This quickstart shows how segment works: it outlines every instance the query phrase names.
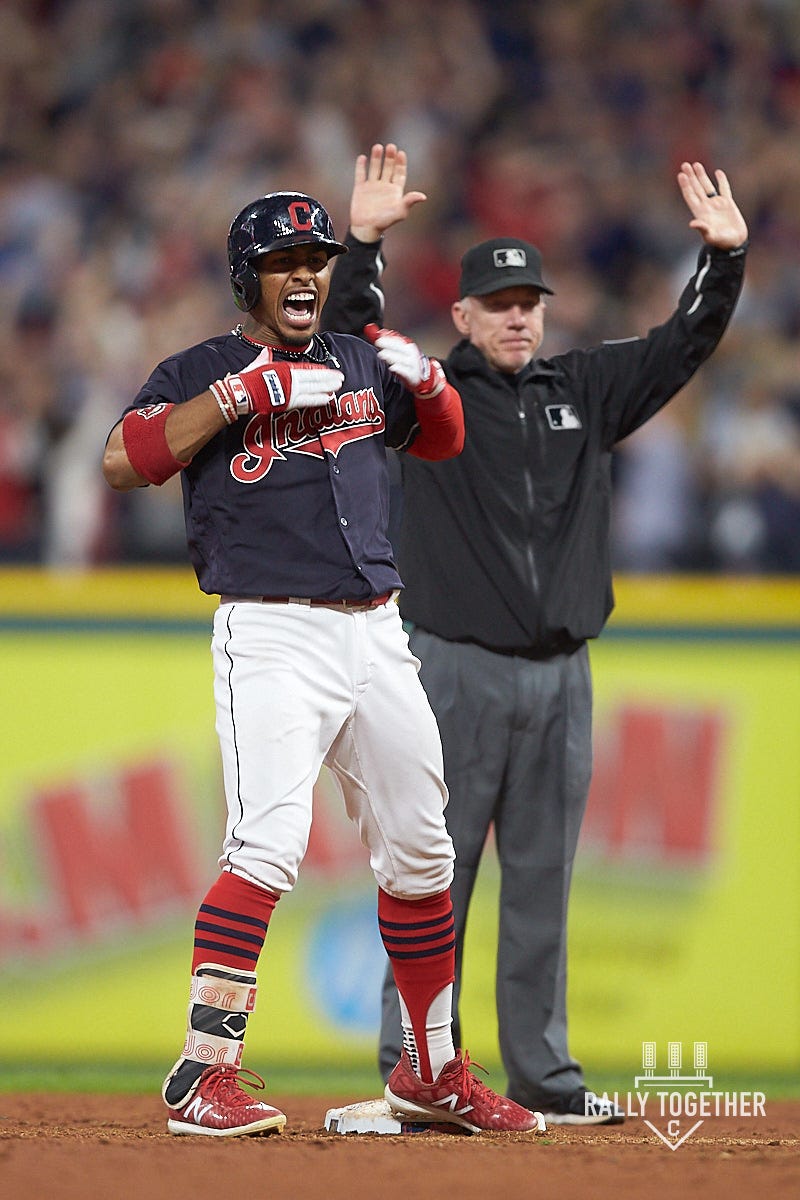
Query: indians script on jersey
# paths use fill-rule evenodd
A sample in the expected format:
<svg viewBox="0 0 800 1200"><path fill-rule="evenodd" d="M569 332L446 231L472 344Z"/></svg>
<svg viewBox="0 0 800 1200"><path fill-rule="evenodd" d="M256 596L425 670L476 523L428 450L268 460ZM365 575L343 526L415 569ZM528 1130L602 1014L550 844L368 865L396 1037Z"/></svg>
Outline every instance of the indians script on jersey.
<svg viewBox="0 0 800 1200"><path fill-rule="evenodd" d="M243 452L235 454L230 465L231 475L240 483L254 483L264 478L276 460L285 460L287 452L303 454L322 459L327 451L336 457L344 444L381 434L385 431L385 416L373 390L369 388L344 392L328 405L269 414L257 414L246 425L243 436Z"/></svg>

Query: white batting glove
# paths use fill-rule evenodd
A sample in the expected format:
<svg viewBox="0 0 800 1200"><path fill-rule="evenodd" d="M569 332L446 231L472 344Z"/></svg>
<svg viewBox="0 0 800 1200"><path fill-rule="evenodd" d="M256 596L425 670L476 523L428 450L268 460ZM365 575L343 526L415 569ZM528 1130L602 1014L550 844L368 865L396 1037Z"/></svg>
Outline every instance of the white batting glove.
<svg viewBox="0 0 800 1200"><path fill-rule="evenodd" d="M240 416L246 416L256 412L266 413L284 411L291 408L319 407L330 403L344 382L344 376L341 371L313 363L273 362L270 350L266 348L249 366L237 374L231 374L209 386L227 423L231 424Z"/></svg>
<svg viewBox="0 0 800 1200"><path fill-rule="evenodd" d="M431 359L424 355L413 341L393 330L383 329L374 324L368 324L364 330L364 334L378 349L378 357L388 366L389 370L400 378L414 395L422 399L432 398L442 391L446 383L444 372L436 359Z"/></svg>

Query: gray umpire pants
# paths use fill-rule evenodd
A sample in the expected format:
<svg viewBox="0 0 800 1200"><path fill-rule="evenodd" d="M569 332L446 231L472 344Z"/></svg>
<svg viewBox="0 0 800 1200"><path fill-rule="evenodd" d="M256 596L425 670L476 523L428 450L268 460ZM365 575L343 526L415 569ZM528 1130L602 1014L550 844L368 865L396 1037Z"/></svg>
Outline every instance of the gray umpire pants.
<svg viewBox="0 0 800 1200"><path fill-rule="evenodd" d="M476 645L447 641L416 627L410 637L411 648L422 664L419 675L438 721L444 752L445 780L451 796L444 816L457 853L452 891L457 941L454 998L454 1041L462 1045L458 1007L465 923L482 852L492 822L501 874L496 980L499 1045L508 1080L507 1095L524 1106L535 1107L584 1085L580 1065L568 1054L566 1006L567 912L572 868L591 777L592 688L587 648L541 661L494 653ZM402 1042L398 999L389 968L384 982L379 1066L385 1080L400 1057ZM480 1030L470 1035L479 1043Z"/></svg>

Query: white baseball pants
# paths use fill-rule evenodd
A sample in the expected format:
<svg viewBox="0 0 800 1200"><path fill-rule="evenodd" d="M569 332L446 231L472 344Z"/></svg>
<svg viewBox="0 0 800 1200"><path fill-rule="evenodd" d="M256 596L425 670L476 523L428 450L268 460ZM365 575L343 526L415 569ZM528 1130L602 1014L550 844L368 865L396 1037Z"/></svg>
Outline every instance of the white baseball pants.
<svg viewBox="0 0 800 1200"><path fill-rule="evenodd" d="M223 602L215 613L212 650L215 679L216 725L221 748L228 817L220 865L279 894L292 890L307 847L312 817L312 791L323 762L331 769L342 790L346 811L368 850L375 879L385 891L400 898L415 899L441 892L452 882L454 853L443 815L447 799L438 727L417 675L419 661L411 654L396 604L391 600L377 608L343 610L292 603Z"/></svg>

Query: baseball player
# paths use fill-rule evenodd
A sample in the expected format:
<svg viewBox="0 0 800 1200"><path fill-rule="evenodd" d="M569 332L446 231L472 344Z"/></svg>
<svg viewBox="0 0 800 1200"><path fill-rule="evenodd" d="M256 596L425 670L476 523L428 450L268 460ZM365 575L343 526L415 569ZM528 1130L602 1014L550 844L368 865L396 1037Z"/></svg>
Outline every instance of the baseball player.
<svg viewBox="0 0 800 1200"><path fill-rule="evenodd" d="M421 686L394 599L401 585L386 532L388 503L386 445L430 461L458 455L464 442L460 398L439 367L403 336L378 330L374 346L352 336L318 333L333 256L345 253L320 202L302 193L280 192L256 199L235 217L227 237L231 287L244 323L161 362L109 436L104 459L104 478L119 491L163 482L181 472L189 552L202 591L220 596L212 638L216 716L228 813L219 876L200 905L195 928L188 1024L184 1049L162 1087L171 1133L232 1136L282 1129L285 1114L242 1089L242 1082L263 1090L263 1079L241 1068L243 1037L256 997L256 967L275 905L295 884L310 832L313 785L324 762L341 784L346 811L358 829L378 884L378 923L397 984L404 1026L404 1049L385 1092L397 1113L483 1129L536 1131L536 1115L486 1088L469 1069L469 1056L454 1048L450 1023L455 941L450 893L453 851L442 813L447 799L437 726Z"/></svg>

